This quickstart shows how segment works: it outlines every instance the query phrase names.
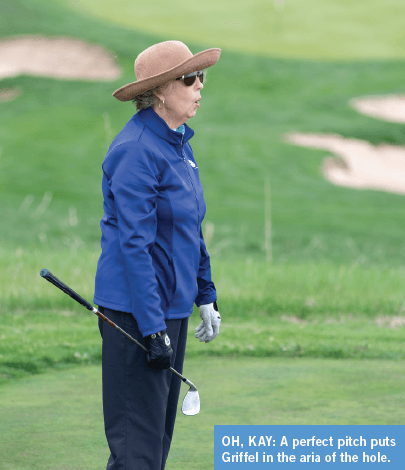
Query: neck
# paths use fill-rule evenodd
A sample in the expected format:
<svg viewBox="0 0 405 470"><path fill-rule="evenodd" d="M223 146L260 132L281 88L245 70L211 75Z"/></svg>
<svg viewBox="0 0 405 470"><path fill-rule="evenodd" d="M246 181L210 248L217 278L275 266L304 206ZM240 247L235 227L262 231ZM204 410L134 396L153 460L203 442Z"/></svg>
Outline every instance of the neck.
<svg viewBox="0 0 405 470"><path fill-rule="evenodd" d="M158 106L154 106L154 110L166 123L171 129L176 129L183 124L185 123L180 121L179 120L172 117L165 109L166 108L159 108Z"/></svg>

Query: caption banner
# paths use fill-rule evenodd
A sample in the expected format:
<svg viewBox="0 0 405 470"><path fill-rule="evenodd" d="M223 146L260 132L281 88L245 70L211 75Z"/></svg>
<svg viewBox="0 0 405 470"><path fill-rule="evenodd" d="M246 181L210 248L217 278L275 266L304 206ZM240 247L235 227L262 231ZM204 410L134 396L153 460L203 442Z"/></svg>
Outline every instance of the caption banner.
<svg viewBox="0 0 405 470"><path fill-rule="evenodd" d="M215 470L245 469L254 470L273 468L280 469L286 467L332 469L346 469L350 468L372 470L376 468L391 470L405 470L405 426L393 425L353 425L349 426L341 425L276 425L272 426L256 425L215 425L214 430L214 466Z"/></svg>

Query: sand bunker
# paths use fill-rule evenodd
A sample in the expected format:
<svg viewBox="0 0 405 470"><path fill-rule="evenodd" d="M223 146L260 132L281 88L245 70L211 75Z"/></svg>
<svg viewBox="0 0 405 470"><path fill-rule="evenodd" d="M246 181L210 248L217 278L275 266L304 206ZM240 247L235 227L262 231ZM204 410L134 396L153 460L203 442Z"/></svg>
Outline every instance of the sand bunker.
<svg viewBox="0 0 405 470"><path fill-rule="evenodd" d="M396 123L405 123L405 95L395 94L397 95L373 96L369 96L350 100L350 105L359 112L372 117Z"/></svg>
<svg viewBox="0 0 405 470"><path fill-rule="evenodd" d="M355 139L349 139L338 135L328 134L323 135L291 133L286 136L286 141L297 145L331 151L340 157L330 157L325 160L322 169L324 177L335 185L355 188L370 189L405 194L405 146L395 146L387 144L373 145L366 141Z"/></svg>
<svg viewBox="0 0 405 470"><path fill-rule="evenodd" d="M106 50L100 45L90 44L80 40L66 37L51 37L31 35L17 36L0 40L0 79L22 75L29 75L73 80L75 79L95 81L102 81L115 80L122 74L115 61L114 55Z"/></svg>
<svg viewBox="0 0 405 470"><path fill-rule="evenodd" d="M375 145L363 140L345 138L341 136L328 134L323 135L292 133L285 135L286 141L297 145L313 148L328 150L339 156L326 158L321 169L324 177L335 185L356 188L379 190L401 194L405 194L405 147L386 144ZM386 95L384 96L370 96L352 99L349 104L359 112L375 118L397 123L405 123L405 95Z"/></svg>

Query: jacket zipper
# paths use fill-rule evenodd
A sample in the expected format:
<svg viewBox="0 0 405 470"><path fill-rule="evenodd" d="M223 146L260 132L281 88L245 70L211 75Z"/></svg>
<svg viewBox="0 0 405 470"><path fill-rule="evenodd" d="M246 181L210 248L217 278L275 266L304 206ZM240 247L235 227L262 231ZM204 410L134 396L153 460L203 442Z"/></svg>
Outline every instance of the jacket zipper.
<svg viewBox="0 0 405 470"><path fill-rule="evenodd" d="M186 167L187 173L190 181L193 188L196 200L198 212L198 218L197 231L199 231L200 220L199 203L196 190L191 177L189 170L184 153L183 148L183 134L182 137L181 148L183 161Z"/></svg>

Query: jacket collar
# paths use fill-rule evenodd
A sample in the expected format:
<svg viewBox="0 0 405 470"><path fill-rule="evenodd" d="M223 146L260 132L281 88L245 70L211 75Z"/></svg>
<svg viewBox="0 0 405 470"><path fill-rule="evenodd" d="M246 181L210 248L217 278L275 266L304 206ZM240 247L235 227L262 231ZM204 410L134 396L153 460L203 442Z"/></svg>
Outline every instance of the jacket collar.
<svg viewBox="0 0 405 470"><path fill-rule="evenodd" d="M184 124L185 130L184 135L180 132L175 131L169 128L166 122L154 111L152 107L139 111L134 117L138 116L139 121L150 129L155 135L173 145L180 145L186 143L194 135L194 131L186 124Z"/></svg>

